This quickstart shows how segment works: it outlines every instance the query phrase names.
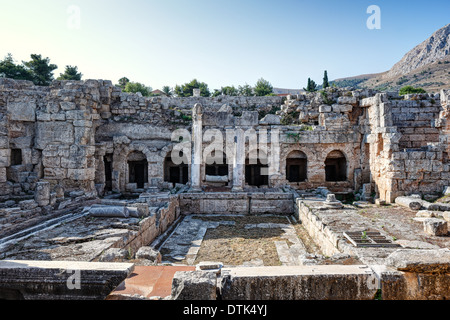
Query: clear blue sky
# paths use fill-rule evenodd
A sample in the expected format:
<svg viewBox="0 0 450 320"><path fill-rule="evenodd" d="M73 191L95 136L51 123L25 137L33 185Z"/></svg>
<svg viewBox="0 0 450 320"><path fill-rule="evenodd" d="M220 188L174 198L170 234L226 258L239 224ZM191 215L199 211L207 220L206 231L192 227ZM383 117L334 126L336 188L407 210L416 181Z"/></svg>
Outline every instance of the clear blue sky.
<svg viewBox="0 0 450 320"><path fill-rule="evenodd" d="M31 53L42 54L60 67L55 73L56 78L67 65L77 65L85 79L108 79L115 83L123 76L156 89L166 85L173 86L187 82L195 78L208 84L211 90L228 85L254 84L262 77L271 82L273 86L293 89L305 87L308 76L321 84L324 70L328 70L330 80L348 76L387 71L407 52L430 36L433 32L449 23L450 0L417 1L413 0L323 0L319 1L285 0L272 1L258 0L131 0L127 1L105 0L0 0L0 59L10 52L17 61L28 60ZM366 11L369 5L378 5L381 10L381 30L369 30L365 24L370 15ZM80 8L80 29L70 29L67 22L73 17L68 11L70 4Z"/></svg>

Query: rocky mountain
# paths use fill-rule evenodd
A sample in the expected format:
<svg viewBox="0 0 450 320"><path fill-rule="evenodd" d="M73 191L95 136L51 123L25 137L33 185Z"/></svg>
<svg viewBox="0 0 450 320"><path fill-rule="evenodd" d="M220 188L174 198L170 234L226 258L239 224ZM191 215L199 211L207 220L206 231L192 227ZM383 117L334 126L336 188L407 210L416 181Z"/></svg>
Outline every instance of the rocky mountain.
<svg viewBox="0 0 450 320"><path fill-rule="evenodd" d="M334 81L338 86L349 85L359 88L370 88L382 90L397 90L404 86L409 85L417 87L421 87L430 92L436 92L444 88L450 88L450 23L434 33L426 40L411 50L397 63L388 71L381 73L338 79Z"/></svg>
<svg viewBox="0 0 450 320"><path fill-rule="evenodd" d="M438 61L450 56L450 23L448 25L438 30L429 38L407 53L398 63L393 66L394 67L383 76L386 78L392 78L401 75L405 75L415 70Z"/></svg>

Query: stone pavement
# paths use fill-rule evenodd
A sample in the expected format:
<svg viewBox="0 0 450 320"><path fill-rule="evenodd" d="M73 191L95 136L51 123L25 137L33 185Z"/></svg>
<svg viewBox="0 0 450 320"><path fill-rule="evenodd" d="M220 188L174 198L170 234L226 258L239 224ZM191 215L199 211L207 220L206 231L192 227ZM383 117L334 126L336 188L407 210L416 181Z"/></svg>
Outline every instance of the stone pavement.
<svg viewBox="0 0 450 320"><path fill-rule="evenodd" d="M138 300L145 299L157 300L171 297L172 281L174 274L178 271L194 271L196 267L190 266L136 266L133 273L118 286L105 300L130 300L134 299Z"/></svg>

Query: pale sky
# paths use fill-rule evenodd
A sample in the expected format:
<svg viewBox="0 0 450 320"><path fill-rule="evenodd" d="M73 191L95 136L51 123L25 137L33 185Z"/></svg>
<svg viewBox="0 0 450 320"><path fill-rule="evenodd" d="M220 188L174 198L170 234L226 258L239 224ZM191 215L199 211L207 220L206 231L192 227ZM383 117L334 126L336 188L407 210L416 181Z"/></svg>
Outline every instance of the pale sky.
<svg viewBox="0 0 450 320"><path fill-rule="evenodd" d="M29 60L31 53L41 54L59 67L54 74L56 79L67 65L76 65L83 74L83 79L107 79L115 83L124 75L132 81L141 82L155 89L187 82L195 78L208 84L210 91L229 85L254 84L261 77L271 82L274 87L296 89L304 87L309 76L318 83L322 83L323 72L327 69L330 80L348 76L387 71L407 52L430 36L433 32L449 23L450 0L411 1L401 0L324 0L320 1L284 0L273 1L255 0L160 0L131 0L127 1L105 0L13 0L0 0L0 60L10 52L17 61ZM369 30L365 23L370 16L366 10L371 5L377 5L381 10L381 30Z"/></svg>

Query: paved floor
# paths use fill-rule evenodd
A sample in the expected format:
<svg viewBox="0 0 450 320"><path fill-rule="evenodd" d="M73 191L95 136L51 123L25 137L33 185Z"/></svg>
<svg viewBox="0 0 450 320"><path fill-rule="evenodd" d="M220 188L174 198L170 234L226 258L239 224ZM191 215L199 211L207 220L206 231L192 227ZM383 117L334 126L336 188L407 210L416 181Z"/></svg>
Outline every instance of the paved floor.
<svg viewBox="0 0 450 320"><path fill-rule="evenodd" d="M136 266L132 274L123 282L108 296L106 300L139 299L145 298L150 299L163 299L171 295L172 280L174 275L177 271L194 271L196 267L188 266Z"/></svg>

